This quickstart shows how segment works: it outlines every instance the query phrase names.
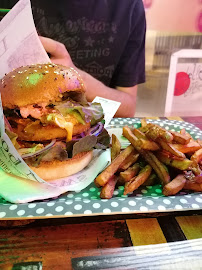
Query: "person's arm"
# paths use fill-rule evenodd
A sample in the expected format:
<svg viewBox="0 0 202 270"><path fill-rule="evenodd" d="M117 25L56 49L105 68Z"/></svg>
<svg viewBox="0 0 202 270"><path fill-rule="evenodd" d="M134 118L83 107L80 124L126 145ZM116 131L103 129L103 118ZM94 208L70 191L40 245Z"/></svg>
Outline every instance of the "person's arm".
<svg viewBox="0 0 202 270"><path fill-rule="evenodd" d="M89 74L79 69L74 65L68 52L63 44L46 37L40 37L41 42L45 49L51 56L51 61L56 64L61 64L67 66L73 67L78 71L82 78L86 87L86 95L88 100L91 101L97 96L121 102L121 105L118 110L116 114L117 117L133 117L135 113L137 86L129 87L116 87L116 89L111 88L106 86L101 82Z"/></svg>

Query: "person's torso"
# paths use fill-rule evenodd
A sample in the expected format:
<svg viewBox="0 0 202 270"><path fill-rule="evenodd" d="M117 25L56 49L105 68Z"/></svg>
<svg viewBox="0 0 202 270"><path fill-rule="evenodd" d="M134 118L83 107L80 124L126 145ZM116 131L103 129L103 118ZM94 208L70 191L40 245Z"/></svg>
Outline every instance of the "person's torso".
<svg viewBox="0 0 202 270"><path fill-rule="evenodd" d="M32 0L32 7L36 28L40 35L49 37L62 43L65 45L75 65L79 68L87 72L107 85L109 85L120 58L123 52L131 31L132 26L132 16L134 16L134 8L136 0L61 0L57 1L49 0Z"/></svg>

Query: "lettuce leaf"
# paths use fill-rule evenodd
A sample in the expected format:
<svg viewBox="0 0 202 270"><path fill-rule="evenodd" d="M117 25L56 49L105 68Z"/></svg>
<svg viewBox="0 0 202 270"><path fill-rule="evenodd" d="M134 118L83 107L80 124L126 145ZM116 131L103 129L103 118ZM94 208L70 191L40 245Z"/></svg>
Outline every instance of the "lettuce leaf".
<svg viewBox="0 0 202 270"><path fill-rule="evenodd" d="M18 153L22 156L22 155L27 154L34 153L44 148L44 145L42 144L36 144L35 146L28 148L22 148L18 149Z"/></svg>
<svg viewBox="0 0 202 270"><path fill-rule="evenodd" d="M83 124L86 122L90 122L92 124L90 125L94 125L98 122L101 121L104 117L103 111L102 107L100 103L88 103L88 105L84 106L83 106L78 103L74 103L70 101L65 102L67 103L63 103L59 105L56 105L55 107L64 117L70 114L74 115L79 122Z"/></svg>
<svg viewBox="0 0 202 270"><path fill-rule="evenodd" d="M109 147L110 141L110 137L107 131L106 132L105 128L101 134L97 136L93 135L89 135L84 137L77 142L76 141L73 145L73 149L72 154L74 156L79 153L82 152L93 150L94 148L99 149L106 149Z"/></svg>

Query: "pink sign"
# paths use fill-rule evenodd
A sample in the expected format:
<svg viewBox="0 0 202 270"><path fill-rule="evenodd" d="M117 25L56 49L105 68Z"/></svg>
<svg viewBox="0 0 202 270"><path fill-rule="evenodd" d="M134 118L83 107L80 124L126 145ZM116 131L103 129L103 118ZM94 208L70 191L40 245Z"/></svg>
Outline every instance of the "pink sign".
<svg viewBox="0 0 202 270"><path fill-rule="evenodd" d="M199 32L202 32L202 11L201 11L198 16L197 20L196 24L197 22L197 28Z"/></svg>

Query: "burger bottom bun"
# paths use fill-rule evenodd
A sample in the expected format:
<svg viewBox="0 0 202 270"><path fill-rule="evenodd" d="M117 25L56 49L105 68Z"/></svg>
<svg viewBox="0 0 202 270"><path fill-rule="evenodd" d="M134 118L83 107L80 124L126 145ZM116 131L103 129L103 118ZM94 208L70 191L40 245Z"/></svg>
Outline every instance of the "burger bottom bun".
<svg viewBox="0 0 202 270"><path fill-rule="evenodd" d="M29 132L25 132L23 128L20 127L20 125L18 125L18 128L13 128L13 130L17 135L18 133L18 137L20 140L31 141L43 141L55 139L64 138L67 136L67 132L66 130L56 126L52 125L43 126L39 125L40 126L34 126L34 129ZM76 135L86 131L90 128L90 123L86 123L85 125L81 124L78 124L73 127L73 135Z"/></svg>
<svg viewBox="0 0 202 270"><path fill-rule="evenodd" d="M29 166L38 176L45 180L53 180L66 177L74 174L80 171L86 167L90 162L92 159L93 155L93 151L89 151L87 152L83 152L76 155L72 158L64 161L55 160L50 162L41 162L39 166L40 167L35 167Z"/></svg>

